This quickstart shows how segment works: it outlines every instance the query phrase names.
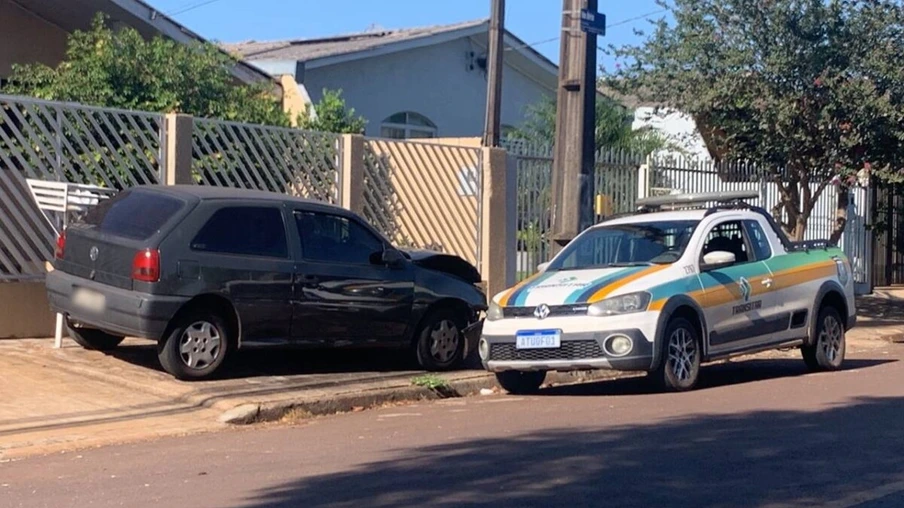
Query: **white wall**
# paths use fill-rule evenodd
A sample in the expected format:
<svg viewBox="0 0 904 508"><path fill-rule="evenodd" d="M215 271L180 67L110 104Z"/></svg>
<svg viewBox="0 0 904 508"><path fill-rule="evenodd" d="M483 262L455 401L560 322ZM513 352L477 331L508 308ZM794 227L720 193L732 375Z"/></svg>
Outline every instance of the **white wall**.
<svg viewBox="0 0 904 508"><path fill-rule="evenodd" d="M662 110L657 113L653 107L640 107L635 110L635 119L632 127L636 129L645 126L651 126L657 129L662 133L673 143L681 147L687 155L704 159L711 159L710 155L693 119L686 114L673 110Z"/></svg>
<svg viewBox="0 0 904 508"><path fill-rule="evenodd" d="M478 68L468 70L468 52L481 53L481 49L464 38L442 44L317 68L309 68L305 71L304 84L314 102L320 99L323 88L342 89L346 104L368 120L366 135L379 136L381 121L393 114L404 111L413 111L426 116L437 125L439 137L481 136L483 130L487 85L485 72ZM525 107L540 100L544 94L554 92L543 87L517 70L506 65L503 75L502 123L515 126L522 124ZM253 63L268 72L273 72L270 68L285 68L278 62L258 62Z"/></svg>

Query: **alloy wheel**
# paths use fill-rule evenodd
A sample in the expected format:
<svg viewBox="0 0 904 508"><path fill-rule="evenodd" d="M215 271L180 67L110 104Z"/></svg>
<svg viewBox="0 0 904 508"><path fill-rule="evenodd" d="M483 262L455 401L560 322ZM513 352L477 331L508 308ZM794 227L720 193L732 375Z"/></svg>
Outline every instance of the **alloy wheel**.
<svg viewBox="0 0 904 508"><path fill-rule="evenodd" d="M199 321L186 328L180 339L180 356L185 365L193 369L202 369L212 364L218 357L221 351L221 334L215 325L206 321Z"/></svg>

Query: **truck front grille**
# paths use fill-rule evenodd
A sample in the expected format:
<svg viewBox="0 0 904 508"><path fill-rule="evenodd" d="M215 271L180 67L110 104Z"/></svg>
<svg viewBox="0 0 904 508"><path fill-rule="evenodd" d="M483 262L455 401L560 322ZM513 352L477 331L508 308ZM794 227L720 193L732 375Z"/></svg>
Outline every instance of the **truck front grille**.
<svg viewBox="0 0 904 508"><path fill-rule="evenodd" d="M503 343L491 344L489 361L533 361L556 360L575 360L601 358L604 354L596 340L576 340L574 341L563 341L560 348L524 349L516 349L514 343Z"/></svg>

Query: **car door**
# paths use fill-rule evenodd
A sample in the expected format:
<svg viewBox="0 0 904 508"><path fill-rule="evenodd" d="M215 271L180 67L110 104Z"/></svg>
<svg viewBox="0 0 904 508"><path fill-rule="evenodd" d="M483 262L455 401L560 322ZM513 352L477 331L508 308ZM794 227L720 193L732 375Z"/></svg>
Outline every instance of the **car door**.
<svg viewBox="0 0 904 508"><path fill-rule="evenodd" d="M301 258L298 262L295 277L296 305L293 315L293 339L301 343L310 344L357 345L398 343L403 340L410 321L414 296L414 267L407 262L397 266L389 266L382 261L383 252L388 247L385 242L354 217L321 211L294 210L294 219L301 245Z"/></svg>
<svg viewBox="0 0 904 508"><path fill-rule="evenodd" d="M766 263L757 257L758 250L753 248L744 221L728 219L712 225L699 252L700 266L700 278L703 289L703 305L709 330L708 343L710 354L716 354L739 350L768 341L774 330L777 311L775 294L772 290L772 275ZM725 266L705 267L702 256L713 251L727 251L735 255L735 262Z"/></svg>
<svg viewBox="0 0 904 508"><path fill-rule="evenodd" d="M283 204L274 202L247 202L229 201L229 206L222 206L222 202L211 201L203 205L199 213L206 216L201 227L191 240L190 247L195 260L179 261L180 274L197 274L199 287L217 288L232 300L240 319L243 345L287 342L290 338L294 271L294 261L289 253Z"/></svg>

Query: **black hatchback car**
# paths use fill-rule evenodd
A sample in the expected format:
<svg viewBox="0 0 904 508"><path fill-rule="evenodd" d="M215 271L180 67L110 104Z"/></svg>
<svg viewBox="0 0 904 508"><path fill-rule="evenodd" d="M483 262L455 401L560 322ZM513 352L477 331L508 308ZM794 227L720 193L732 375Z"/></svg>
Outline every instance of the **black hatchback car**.
<svg viewBox="0 0 904 508"><path fill-rule="evenodd" d="M82 219L70 225L58 239L53 270L45 279L52 309L65 316L70 336L83 347L100 350L113 349L127 336L157 340L158 359L165 370L181 380L202 379L213 375L233 349L273 346L327 347L398 347L412 350L420 364L429 371L455 368L474 348L487 298L477 285L481 277L473 265L456 256L431 252L398 250L354 213L338 207L272 193L201 186L141 186L124 191L92 208Z"/></svg>

